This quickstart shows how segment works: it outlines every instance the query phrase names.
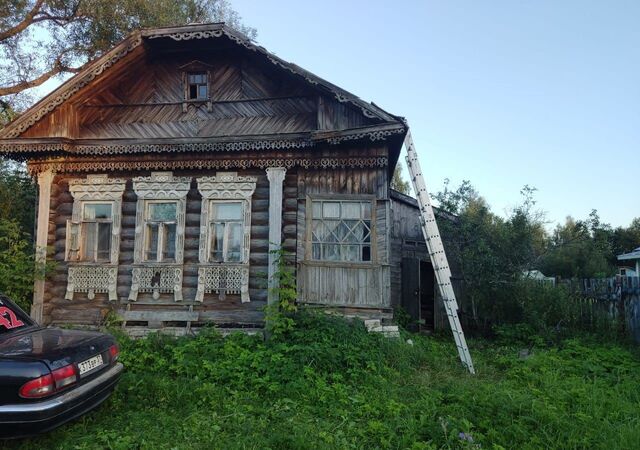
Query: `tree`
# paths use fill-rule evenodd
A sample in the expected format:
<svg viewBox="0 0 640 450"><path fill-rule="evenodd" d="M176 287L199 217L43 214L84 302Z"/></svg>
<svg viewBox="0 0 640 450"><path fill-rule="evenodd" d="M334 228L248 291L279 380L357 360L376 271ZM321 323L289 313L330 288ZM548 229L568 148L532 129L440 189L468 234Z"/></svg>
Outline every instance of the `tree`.
<svg viewBox="0 0 640 450"><path fill-rule="evenodd" d="M410 195L410 186L408 181L404 180L402 173L402 166L400 162L398 162L395 168L392 179L390 184L391 188L404 194Z"/></svg>
<svg viewBox="0 0 640 450"><path fill-rule="evenodd" d="M0 119L5 123L15 115L15 111L24 110L32 101L34 96L28 94L29 90L53 78L79 72L83 64L107 50L133 30L148 27L178 25L196 22L223 21L254 39L257 31L242 24L239 14L231 8L228 0L3 0L0 10Z"/></svg>

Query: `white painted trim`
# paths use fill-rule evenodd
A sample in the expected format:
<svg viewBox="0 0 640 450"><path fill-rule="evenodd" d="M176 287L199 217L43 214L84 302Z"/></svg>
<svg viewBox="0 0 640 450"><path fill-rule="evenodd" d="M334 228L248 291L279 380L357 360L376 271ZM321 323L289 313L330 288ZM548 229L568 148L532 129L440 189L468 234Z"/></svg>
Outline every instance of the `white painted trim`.
<svg viewBox="0 0 640 450"><path fill-rule="evenodd" d="M44 269L46 262L50 208L51 187L55 174L51 169L38 173L38 186L39 190L36 238L36 252L35 256L38 275L34 282L34 288L33 301L31 309L31 316L36 322L41 323L43 318L45 280L43 276Z"/></svg>
<svg viewBox="0 0 640 450"><path fill-rule="evenodd" d="M268 305L278 303L278 298L277 293L273 291L277 286L274 276L277 269L276 264L276 255L272 252L279 250L281 246L282 226L283 196L283 183L286 173L286 168L282 167L276 168L267 168L266 171L269 182L269 245L268 268Z"/></svg>

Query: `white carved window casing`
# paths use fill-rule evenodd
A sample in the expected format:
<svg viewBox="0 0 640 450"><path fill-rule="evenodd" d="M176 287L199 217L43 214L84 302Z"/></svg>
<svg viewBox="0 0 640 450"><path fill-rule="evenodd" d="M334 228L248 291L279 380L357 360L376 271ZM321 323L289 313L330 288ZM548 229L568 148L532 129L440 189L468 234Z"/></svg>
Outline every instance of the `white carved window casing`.
<svg viewBox="0 0 640 450"><path fill-rule="evenodd" d="M136 301L140 292L152 293L154 299L158 299L161 293L173 293L175 301L183 301L182 287L186 206L186 199L191 183L191 177L174 177L171 172L152 172L150 177L137 177L133 179L133 187L138 197L137 205L134 250L134 263L132 271L132 284L129 297L129 301Z"/></svg>
<svg viewBox="0 0 640 450"><path fill-rule="evenodd" d="M73 179L69 181L69 189L74 199L71 219L67 221L66 236L65 261L69 261L66 299L72 300L75 292L86 292L89 299L93 299L96 293L108 293L110 302L117 300L117 278L120 240L122 196L125 188L126 180L110 178L105 174L90 175L82 179Z"/></svg>
<svg viewBox="0 0 640 450"><path fill-rule="evenodd" d="M240 294L242 302L249 302L249 268L251 209L251 198L255 190L257 178L240 176L233 172L218 172L216 176L197 178L198 189L202 196L199 256L198 285L196 300L203 301L205 293L217 293L221 296L228 294Z"/></svg>

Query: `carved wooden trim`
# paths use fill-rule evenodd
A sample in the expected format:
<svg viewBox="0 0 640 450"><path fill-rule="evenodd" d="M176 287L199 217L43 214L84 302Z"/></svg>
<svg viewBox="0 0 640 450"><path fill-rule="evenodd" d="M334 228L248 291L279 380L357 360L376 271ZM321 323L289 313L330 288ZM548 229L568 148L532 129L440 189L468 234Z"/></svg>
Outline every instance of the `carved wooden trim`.
<svg viewBox="0 0 640 450"><path fill-rule="evenodd" d="M22 116L11 124L1 133L4 138L12 138L16 137L33 125L43 117L67 100L73 95L92 81L110 67L120 60L134 49L142 44L142 38L139 33L132 33L123 44L117 46L108 52L102 57L89 64L87 69L74 77L57 92L45 98L41 105L29 110Z"/></svg>
<svg viewBox="0 0 640 450"><path fill-rule="evenodd" d="M109 178L105 173L96 175L89 175L85 178L69 180L69 190L74 199L71 220L67 222L67 228L65 250L65 260L71 260L70 254L79 248L80 231L78 226L82 221L82 209L84 203L97 201L111 204L112 212L112 228L109 264L99 263L70 263L68 267L68 274L66 294L65 298L72 301L75 292L86 292L90 300L94 299L95 293L109 293L109 301L117 301L117 277L121 234L122 204L122 198L127 180L116 178Z"/></svg>
<svg viewBox="0 0 640 450"><path fill-rule="evenodd" d="M158 298L159 293L173 292L176 301L182 301L182 277L184 254L184 244L186 209L186 197L190 189L191 177L176 177L170 172L152 172L149 177L133 177L133 188L138 197L136 209L136 221L134 247L134 263L136 267L132 270L132 284L129 297L129 301L136 301L138 292L153 292L154 298ZM176 221L176 237L175 264L167 263L145 262L143 257L144 249L144 216L146 205L148 200L164 200L177 202Z"/></svg>
<svg viewBox="0 0 640 450"><path fill-rule="evenodd" d="M280 250L282 234L283 187L283 184L286 173L286 168L282 167L266 168L267 177L269 181L269 215L268 219L269 233L268 277L268 304L275 304L278 300L277 290L278 284L275 278L277 257L274 252Z"/></svg>
<svg viewBox="0 0 640 450"><path fill-rule="evenodd" d="M238 176L236 172L218 172L215 176L197 178L198 189L202 196L200 226L199 260L201 265L199 269L198 286L196 301L203 301L204 293L216 292L229 293L240 293L242 302L249 302L248 278L250 247L251 213L251 198L256 189L257 178L248 176ZM243 252L241 264L218 263L211 267L203 265L209 264L210 251L209 247L210 237L209 217L211 202L217 200L240 200L243 204ZM238 276L240 268L243 275L246 270L247 277ZM231 277L228 283L226 277Z"/></svg>
<svg viewBox="0 0 640 450"><path fill-rule="evenodd" d="M55 173L52 169L48 169L38 174L38 205L35 258L36 266L38 269L43 271L46 263L46 252L48 237L50 210L51 188ZM31 316L36 322L41 323L43 318L45 280L41 277L36 277L34 281L34 286L33 301L31 309Z"/></svg>
<svg viewBox="0 0 640 450"><path fill-rule="evenodd" d="M152 293L155 300L159 299L160 293L173 293L175 302L183 300L182 290L183 268L181 264L161 264L147 263L143 266L139 265L133 267L132 272L132 284L129 296L129 301L136 301L139 292Z"/></svg>
<svg viewBox="0 0 640 450"><path fill-rule="evenodd" d="M120 161L111 161L107 159L100 161L76 162L62 161L33 161L28 164L28 169L32 176L50 169L60 173L75 172L116 171L199 169L247 169L254 168L265 169L269 167L284 167L288 169L295 167L301 167L307 169L367 168L382 168L388 166L388 158L383 156L373 157L321 158L306 158L250 159L246 158L228 159L194 159L188 160L184 159L164 160Z"/></svg>

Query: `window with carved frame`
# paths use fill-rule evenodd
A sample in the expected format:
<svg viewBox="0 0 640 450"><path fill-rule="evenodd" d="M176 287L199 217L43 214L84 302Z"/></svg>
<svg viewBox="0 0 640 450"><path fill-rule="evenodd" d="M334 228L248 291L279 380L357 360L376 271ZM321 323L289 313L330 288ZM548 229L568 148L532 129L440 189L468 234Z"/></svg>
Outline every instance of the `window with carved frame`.
<svg viewBox="0 0 640 450"><path fill-rule="evenodd" d="M372 262L372 216L373 202L368 200L311 199L310 241L311 259L318 261L349 262Z"/></svg>
<svg viewBox="0 0 640 450"><path fill-rule="evenodd" d="M209 223L208 227L209 237L209 249L208 254L209 262L242 262L244 253L245 211L245 201L210 201L209 212Z"/></svg>
<svg viewBox="0 0 640 450"><path fill-rule="evenodd" d="M79 228L80 239L78 240L80 244L77 250L77 255L73 255L70 259L87 262L109 262L111 258L112 235L113 219L112 213L113 209L113 202L97 202L82 202L82 221L78 224Z"/></svg>
<svg viewBox="0 0 640 450"><path fill-rule="evenodd" d="M175 262L176 248L177 213L178 201L148 200L145 201L144 226L144 261L153 262Z"/></svg>

